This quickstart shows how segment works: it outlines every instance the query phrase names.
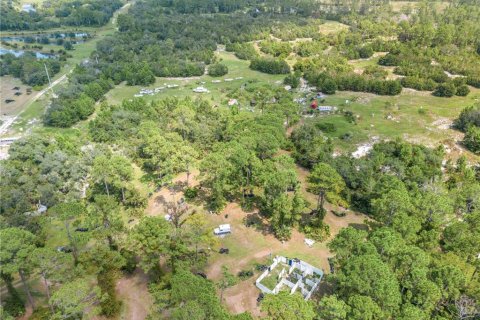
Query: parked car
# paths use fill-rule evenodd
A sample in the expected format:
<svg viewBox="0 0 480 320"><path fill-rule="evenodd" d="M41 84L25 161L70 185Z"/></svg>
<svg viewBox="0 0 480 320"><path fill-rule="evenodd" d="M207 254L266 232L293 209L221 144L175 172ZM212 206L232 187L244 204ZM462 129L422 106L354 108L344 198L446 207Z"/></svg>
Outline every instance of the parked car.
<svg viewBox="0 0 480 320"><path fill-rule="evenodd" d="M60 252L65 253L69 253L73 251L71 247L65 246L59 246L58 248L57 246L57 251Z"/></svg>
<svg viewBox="0 0 480 320"><path fill-rule="evenodd" d="M229 254L229 249L227 248L220 248L219 253L222 254Z"/></svg>
<svg viewBox="0 0 480 320"><path fill-rule="evenodd" d="M259 303L264 299L265 295L262 293L261 292L257 298L257 302Z"/></svg>
<svg viewBox="0 0 480 320"><path fill-rule="evenodd" d="M268 269L268 266L266 265L260 264L256 266L256 269L259 271L264 271Z"/></svg>
<svg viewBox="0 0 480 320"><path fill-rule="evenodd" d="M329 256L328 261L330 268L330 272L332 275L335 271L334 258L330 257Z"/></svg>

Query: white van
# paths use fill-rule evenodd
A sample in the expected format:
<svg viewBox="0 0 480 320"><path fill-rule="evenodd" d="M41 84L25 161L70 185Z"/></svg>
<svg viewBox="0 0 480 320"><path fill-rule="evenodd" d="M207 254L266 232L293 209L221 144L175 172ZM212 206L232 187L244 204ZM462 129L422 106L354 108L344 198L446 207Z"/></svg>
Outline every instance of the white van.
<svg viewBox="0 0 480 320"><path fill-rule="evenodd" d="M214 229L214 234L217 235L222 235L231 233L231 229L230 224L221 224L223 225L219 225L219 227Z"/></svg>

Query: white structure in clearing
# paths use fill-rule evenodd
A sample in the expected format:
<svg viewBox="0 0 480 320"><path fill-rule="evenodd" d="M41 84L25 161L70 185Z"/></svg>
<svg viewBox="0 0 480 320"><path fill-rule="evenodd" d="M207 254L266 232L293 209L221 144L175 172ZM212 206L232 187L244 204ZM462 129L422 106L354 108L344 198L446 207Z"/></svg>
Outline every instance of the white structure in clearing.
<svg viewBox="0 0 480 320"><path fill-rule="evenodd" d="M29 13L32 12L36 12L36 11L35 7L31 4L25 3L27 4L23 4L22 7L21 11Z"/></svg>
<svg viewBox="0 0 480 320"><path fill-rule="evenodd" d="M264 271L256 281L256 285L264 294L278 294L282 287L286 286L291 295L299 289L305 300L309 300L314 291L316 290L323 277L323 271L299 259L291 259L280 256L276 256L273 263ZM264 284L260 283L267 277L276 277L277 283L273 290L268 288Z"/></svg>
<svg viewBox="0 0 480 320"><path fill-rule="evenodd" d="M193 89L193 91L197 93L208 93L209 91L208 89L202 86L200 86Z"/></svg>
<svg viewBox="0 0 480 320"><path fill-rule="evenodd" d="M219 225L219 227L214 229L214 234L217 235L222 235L231 233L231 229L230 224L221 224L223 225Z"/></svg>

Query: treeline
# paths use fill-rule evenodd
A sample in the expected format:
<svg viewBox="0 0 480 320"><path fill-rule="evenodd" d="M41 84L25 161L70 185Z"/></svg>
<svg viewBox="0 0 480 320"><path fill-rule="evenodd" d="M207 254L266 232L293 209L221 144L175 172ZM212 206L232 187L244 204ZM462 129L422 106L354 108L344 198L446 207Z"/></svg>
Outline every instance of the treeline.
<svg viewBox="0 0 480 320"><path fill-rule="evenodd" d="M37 59L35 53L31 52L25 52L22 56L16 57L12 54L0 55L0 62L1 66L0 71L0 75L11 75L14 77L21 79L22 83L32 86L41 86L48 83L48 77L45 69L45 65L48 70L49 74L52 78L61 70L61 64L58 60L53 58L47 59Z"/></svg>
<svg viewBox="0 0 480 320"><path fill-rule="evenodd" d="M401 93L402 87L401 83L396 80L385 80L373 78L368 78L364 76L353 73L347 73L335 75L324 73L314 74L316 73L310 73L306 75L306 79L311 83L318 87L318 89L327 94L333 94L336 90L362 92L368 92L380 95L397 95Z"/></svg>
<svg viewBox="0 0 480 320"><path fill-rule="evenodd" d="M255 1L242 0L238 1L234 0L214 0L216 1L206 0L195 1L193 0L183 0L177 1L167 0L163 0L159 2L161 5L169 10L179 13L185 14L230 13L240 10L248 11L251 15L256 16L260 14L282 14L299 15L304 17L308 17L318 11L318 6L316 6L314 1L301 1L301 2L289 0L275 1L267 0L269 1L253 0Z"/></svg>
<svg viewBox="0 0 480 320"><path fill-rule="evenodd" d="M250 66L251 69L270 74L285 74L290 73L290 67L285 60L261 57L251 61Z"/></svg>
<svg viewBox="0 0 480 320"><path fill-rule="evenodd" d="M122 1L118 0L88 0L74 1L70 0L64 1L57 1L50 3L48 7L36 5L34 12L27 12L19 11L13 6L11 1L2 0L0 8L0 30L32 30L56 28L63 26L101 26L107 23L113 15L114 12L122 6Z"/></svg>

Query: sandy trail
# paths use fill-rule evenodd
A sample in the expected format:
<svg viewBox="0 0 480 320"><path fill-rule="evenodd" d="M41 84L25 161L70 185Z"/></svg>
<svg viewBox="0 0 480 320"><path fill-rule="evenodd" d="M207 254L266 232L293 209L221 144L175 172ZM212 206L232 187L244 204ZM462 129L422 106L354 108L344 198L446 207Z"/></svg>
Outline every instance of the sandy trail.
<svg viewBox="0 0 480 320"><path fill-rule="evenodd" d="M147 289L148 279L147 275L138 267L133 274L129 276L123 277L117 281L116 290L119 297L123 303L125 310L122 319L135 320L144 320L148 316L152 303L152 299Z"/></svg>

